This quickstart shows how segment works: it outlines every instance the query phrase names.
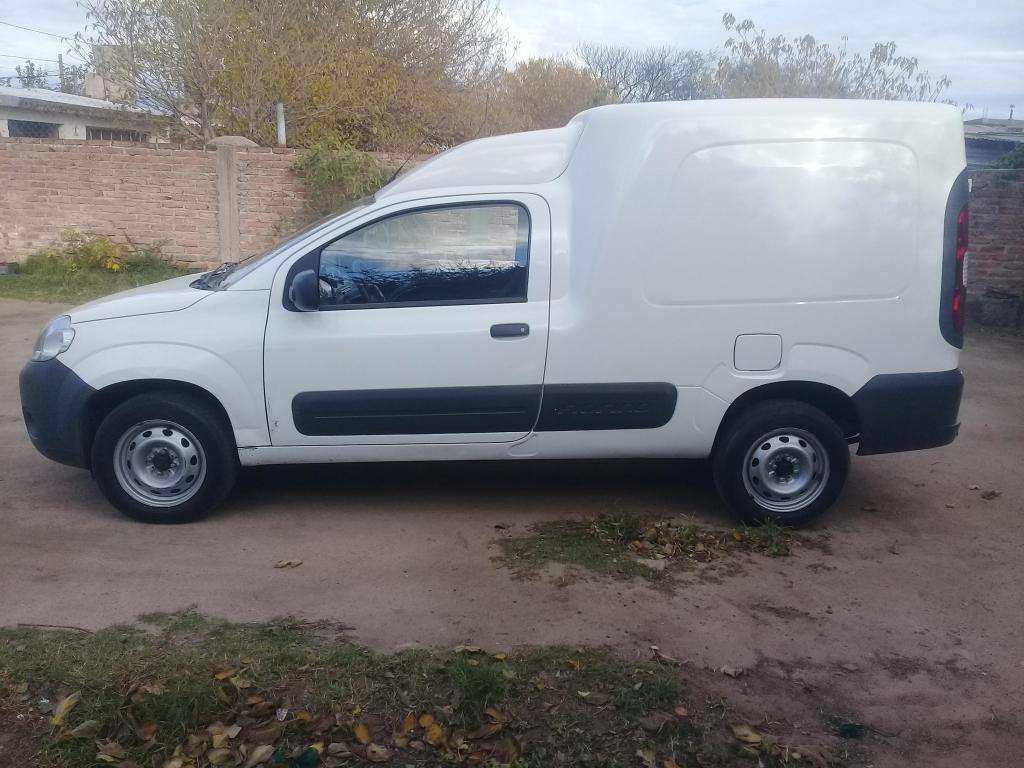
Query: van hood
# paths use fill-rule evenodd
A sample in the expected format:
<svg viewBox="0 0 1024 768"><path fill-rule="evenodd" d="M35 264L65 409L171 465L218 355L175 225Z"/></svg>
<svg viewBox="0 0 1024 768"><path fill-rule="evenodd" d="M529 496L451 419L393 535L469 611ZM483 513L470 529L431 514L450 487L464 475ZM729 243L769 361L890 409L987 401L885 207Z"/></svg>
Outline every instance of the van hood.
<svg viewBox="0 0 1024 768"><path fill-rule="evenodd" d="M191 274L117 293L73 308L69 313L72 323L79 323L150 314L180 311L189 307L211 295L212 291L202 290L189 287L200 275Z"/></svg>

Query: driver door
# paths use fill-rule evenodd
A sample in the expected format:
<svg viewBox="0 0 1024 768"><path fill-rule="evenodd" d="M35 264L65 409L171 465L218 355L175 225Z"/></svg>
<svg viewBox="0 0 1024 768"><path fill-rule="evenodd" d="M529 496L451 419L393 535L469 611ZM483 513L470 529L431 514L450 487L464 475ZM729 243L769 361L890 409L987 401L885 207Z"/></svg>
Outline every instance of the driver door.
<svg viewBox="0 0 1024 768"><path fill-rule="evenodd" d="M486 442L512 442L531 433L539 410L547 345L550 264L549 213L546 201L535 195L442 197L405 203L373 211L285 265L274 280L265 338L265 386L272 443L276 446ZM300 311L289 300L290 281L303 269L315 269L321 297L316 311Z"/></svg>

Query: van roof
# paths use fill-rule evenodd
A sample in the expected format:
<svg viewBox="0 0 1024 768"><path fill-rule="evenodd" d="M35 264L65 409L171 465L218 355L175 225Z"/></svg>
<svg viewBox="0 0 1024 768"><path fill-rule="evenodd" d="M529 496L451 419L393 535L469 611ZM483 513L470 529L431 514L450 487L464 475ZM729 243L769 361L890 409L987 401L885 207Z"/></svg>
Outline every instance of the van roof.
<svg viewBox="0 0 1024 768"><path fill-rule="evenodd" d="M379 197L444 187L539 184L551 181L564 173L583 134L590 128L622 132L625 137L655 122L670 120L755 121L784 117L789 120L806 120L809 128L814 121L901 121L924 122L949 120L953 116L959 124L960 114L955 106L933 103L843 99L717 99L606 105L580 112L563 128L509 134L470 141L441 154L414 169L380 191Z"/></svg>

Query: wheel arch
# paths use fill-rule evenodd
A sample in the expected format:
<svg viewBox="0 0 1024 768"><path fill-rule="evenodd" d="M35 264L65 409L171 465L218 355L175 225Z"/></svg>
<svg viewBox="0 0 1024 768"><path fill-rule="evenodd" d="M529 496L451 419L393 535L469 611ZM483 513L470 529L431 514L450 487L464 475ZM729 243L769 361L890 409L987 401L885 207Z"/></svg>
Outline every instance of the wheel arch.
<svg viewBox="0 0 1024 768"><path fill-rule="evenodd" d="M147 378L130 380L114 383L96 391L86 403L81 416L80 430L82 455L88 461L97 430L105 417L118 405L137 395L156 392L172 392L189 394L204 401L222 418L233 443L235 439L232 421L226 409L219 399L206 389L193 383L172 379Z"/></svg>
<svg viewBox="0 0 1024 768"><path fill-rule="evenodd" d="M856 405L852 397L836 387L821 382L799 380L770 382L747 390L740 395L730 404L723 417L716 434L713 451L717 448L722 435L726 433L731 423L751 407L759 403L771 400L792 400L816 407L835 421L840 427L849 443L855 441L860 433L860 419Z"/></svg>

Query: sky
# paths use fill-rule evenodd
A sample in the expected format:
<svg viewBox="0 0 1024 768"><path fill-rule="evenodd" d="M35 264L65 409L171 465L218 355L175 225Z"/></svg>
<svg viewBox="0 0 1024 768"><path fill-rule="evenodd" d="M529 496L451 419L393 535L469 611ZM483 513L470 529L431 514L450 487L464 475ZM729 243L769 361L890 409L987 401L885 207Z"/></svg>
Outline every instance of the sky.
<svg viewBox="0 0 1024 768"><path fill-rule="evenodd" d="M973 105L967 116L1008 117L1009 104L1016 104L1015 116L1024 117L1024 0L637 0L633 2L606 0L500 0L504 19L517 42L516 59L569 53L581 41L639 46L669 44L704 50L718 48L727 36L721 24L722 13L730 11L739 19L750 18L773 34L793 36L809 33L824 42L841 44L845 36L849 49L867 52L874 42L895 40L898 53L916 57L931 75L948 75L953 82L947 96L961 105ZM83 12L73 0L0 0L0 77L14 73L14 67L22 58L53 59L70 48L68 40L6 26L3 22L31 28L70 38L87 23ZM56 70L55 63L37 60L37 64Z"/></svg>

